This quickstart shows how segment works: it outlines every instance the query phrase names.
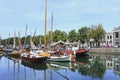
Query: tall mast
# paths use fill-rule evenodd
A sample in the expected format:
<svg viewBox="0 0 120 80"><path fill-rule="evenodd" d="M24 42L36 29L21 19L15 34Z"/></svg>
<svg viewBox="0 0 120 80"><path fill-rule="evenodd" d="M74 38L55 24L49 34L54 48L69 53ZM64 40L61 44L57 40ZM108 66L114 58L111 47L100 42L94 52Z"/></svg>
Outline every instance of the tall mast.
<svg viewBox="0 0 120 80"><path fill-rule="evenodd" d="M20 35L20 31L18 31L18 48L20 49L21 48L21 44Z"/></svg>
<svg viewBox="0 0 120 80"><path fill-rule="evenodd" d="M33 35L32 40L35 38L36 32L36 28L35 31Z"/></svg>
<svg viewBox="0 0 120 80"><path fill-rule="evenodd" d="M24 46L26 41L27 35L27 30L28 26L26 25L25 35Z"/></svg>
<svg viewBox="0 0 120 80"><path fill-rule="evenodd" d="M43 0L45 1L45 8L43 9L45 9L44 22L44 49L46 49L46 24L47 12L47 0Z"/></svg>
<svg viewBox="0 0 120 80"><path fill-rule="evenodd" d="M9 35L8 44L10 48L10 34L9 32Z"/></svg>
<svg viewBox="0 0 120 80"><path fill-rule="evenodd" d="M52 32L53 26L53 14L52 12L51 23L51 46L53 42Z"/></svg>
<svg viewBox="0 0 120 80"><path fill-rule="evenodd" d="M41 36L39 36L39 43L41 46Z"/></svg>
<svg viewBox="0 0 120 80"><path fill-rule="evenodd" d="M17 47L16 46L16 30L14 33L14 39L13 48Z"/></svg>
<svg viewBox="0 0 120 80"><path fill-rule="evenodd" d="M0 44L1 46L1 41L2 39L0 35L0 37Z"/></svg>

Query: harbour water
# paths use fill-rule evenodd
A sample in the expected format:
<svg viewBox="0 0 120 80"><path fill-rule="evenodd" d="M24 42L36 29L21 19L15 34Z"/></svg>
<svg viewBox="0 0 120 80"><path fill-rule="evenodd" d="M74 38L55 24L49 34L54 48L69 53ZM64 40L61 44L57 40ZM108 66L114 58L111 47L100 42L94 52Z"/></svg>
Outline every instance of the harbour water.
<svg viewBox="0 0 120 80"><path fill-rule="evenodd" d="M88 56L77 57L75 62L48 62L40 64L34 64L24 61L23 61L19 58L14 58L2 55L1 57L0 55L0 80L120 80L120 56L116 55L101 55L93 54L87 53L90 55Z"/></svg>

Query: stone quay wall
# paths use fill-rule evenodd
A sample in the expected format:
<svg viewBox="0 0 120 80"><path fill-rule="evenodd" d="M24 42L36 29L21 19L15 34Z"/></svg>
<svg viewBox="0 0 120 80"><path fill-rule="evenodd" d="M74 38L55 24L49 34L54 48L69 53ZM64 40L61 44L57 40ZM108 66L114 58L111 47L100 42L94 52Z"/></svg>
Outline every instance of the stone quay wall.
<svg viewBox="0 0 120 80"><path fill-rule="evenodd" d="M119 53L120 55L120 48L92 48L88 51L91 53Z"/></svg>

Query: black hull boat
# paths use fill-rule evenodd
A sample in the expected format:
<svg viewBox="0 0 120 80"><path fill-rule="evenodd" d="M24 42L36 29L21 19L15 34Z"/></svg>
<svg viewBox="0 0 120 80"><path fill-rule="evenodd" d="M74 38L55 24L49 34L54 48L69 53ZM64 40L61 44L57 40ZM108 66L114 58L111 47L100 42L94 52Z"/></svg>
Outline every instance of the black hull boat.
<svg viewBox="0 0 120 80"><path fill-rule="evenodd" d="M22 60L23 60L33 63L41 63L46 61L47 59L47 57L39 56L40 55L36 55L24 54L24 52L21 56Z"/></svg>

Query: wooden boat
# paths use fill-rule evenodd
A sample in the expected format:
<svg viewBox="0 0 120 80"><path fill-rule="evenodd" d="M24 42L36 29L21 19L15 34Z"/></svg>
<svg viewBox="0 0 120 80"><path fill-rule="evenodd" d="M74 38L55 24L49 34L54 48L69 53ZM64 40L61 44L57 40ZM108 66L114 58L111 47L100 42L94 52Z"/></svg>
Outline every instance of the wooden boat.
<svg viewBox="0 0 120 80"><path fill-rule="evenodd" d="M18 50L14 50L9 54L8 55L12 57L12 56L15 57L20 57L20 55L24 52L22 50L16 51Z"/></svg>
<svg viewBox="0 0 120 80"><path fill-rule="evenodd" d="M68 62L66 61L74 62L75 60L75 59L74 55L70 54L72 55L58 55L60 56L55 55L51 55L49 59L46 59L50 61L63 62Z"/></svg>
<svg viewBox="0 0 120 80"><path fill-rule="evenodd" d="M23 49L22 51L21 47L20 34L20 32L18 32L18 48L16 50L16 33L14 33L14 45L13 46L14 50L8 55L11 56L15 56L13 57L17 56L15 57L21 57L19 56L23 53Z"/></svg>
<svg viewBox="0 0 120 80"><path fill-rule="evenodd" d="M12 46L11 48L10 39L10 32L9 34L9 38L7 39L7 43L5 47L5 50L4 51L8 54L12 52L13 48Z"/></svg>
<svg viewBox="0 0 120 80"><path fill-rule="evenodd" d="M83 55L89 51L90 47L80 47L80 42L76 42L77 46L72 47L72 51L74 52L75 56L79 56Z"/></svg>
<svg viewBox="0 0 120 80"><path fill-rule="evenodd" d="M4 51L5 49L5 47L4 46L0 44L0 51ZM1 43L1 42L0 41L0 43Z"/></svg>
<svg viewBox="0 0 120 80"><path fill-rule="evenodd" d="M4 50L6 53L10 53L14 50L12 48L8 48Z"/></svg>
<svg viewBox="0 0 120 80"><path fill-rule="evenodd" d="M48 57L39 55L37 54L33 54L23 53L22 55L21 53L22 60L24 60L28 61L32 63L41 63L46 61Z"/></svg>
<svg viewBox="0 0 120 80"><path fill-rule="evenodd" d="M76 50L75 54L77 55L75 56L80 56L88 52L90 50L86 49L78 49L80 50Z"/></svg>

